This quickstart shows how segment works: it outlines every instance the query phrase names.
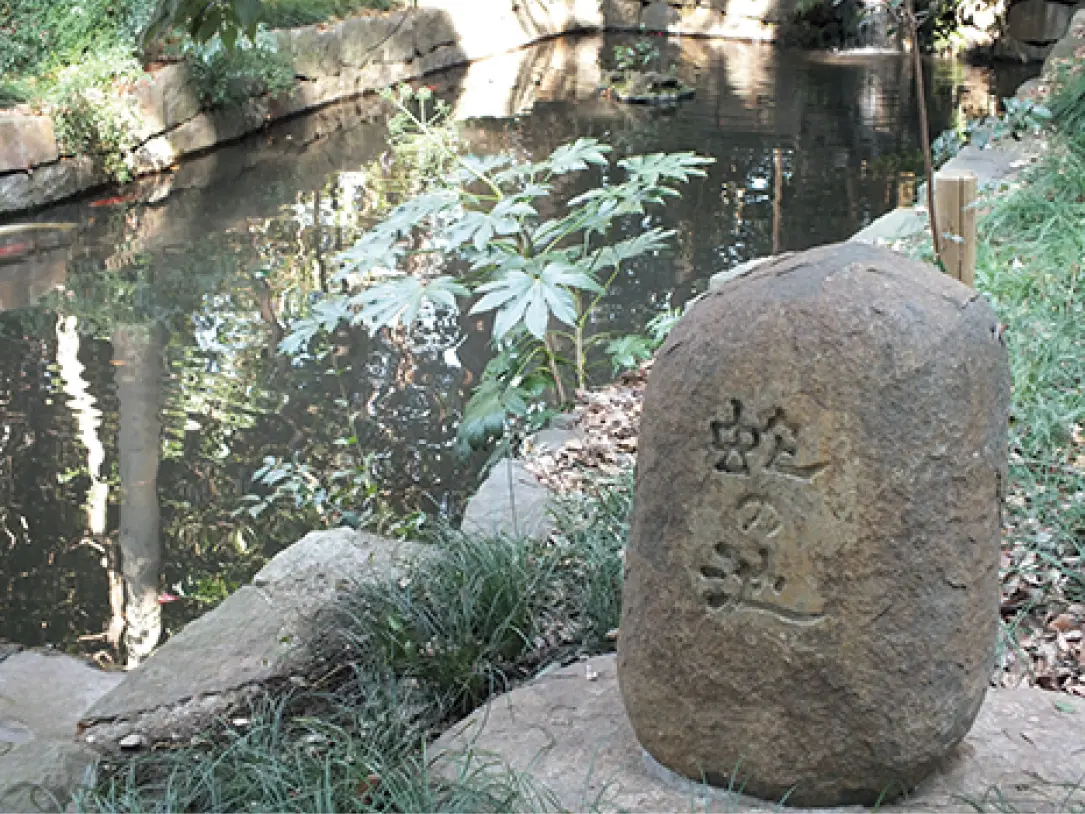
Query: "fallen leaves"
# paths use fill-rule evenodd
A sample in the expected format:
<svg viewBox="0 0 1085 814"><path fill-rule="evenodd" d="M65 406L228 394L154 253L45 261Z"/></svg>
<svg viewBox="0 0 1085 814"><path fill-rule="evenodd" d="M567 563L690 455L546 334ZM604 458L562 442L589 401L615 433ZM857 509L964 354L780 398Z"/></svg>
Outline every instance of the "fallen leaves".
<svg viewBox="0 0 1085 814"><path fill-rule="evenodd" d="M579 430L579 438L568 441L558 449L529 454L524 465L548 487L561 494L582 491L592 479L600 475L612 477L633 467L636 457L638 433L644 389L651 363L647 362L640 367L625 373L613 384L598 390L576 392L576 404L569 422Z"/></svg>

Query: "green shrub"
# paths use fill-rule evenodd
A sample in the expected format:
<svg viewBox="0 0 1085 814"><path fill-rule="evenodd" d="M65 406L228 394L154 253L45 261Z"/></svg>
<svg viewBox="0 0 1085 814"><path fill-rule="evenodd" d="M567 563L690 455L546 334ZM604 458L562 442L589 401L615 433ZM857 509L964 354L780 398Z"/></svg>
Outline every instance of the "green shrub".
<svg viewBox="0 0 1085 814"><path fill-rule="evenodd" d="M206 109L218 109L238 106L247 99L267 93L274 96L287 92L293 87L294 75L292 64L288 56L279 52L273 37L266 33L259 33L254 42L239 40L233 49L225 48L218 37L203 45L194 45L188 51L191 73L202 107Z"/></svg>
<svg viewBox="0 0 1085 814"><path fill-rule="evenodd" d="M46 97L54 123L58 144L65 153L93 156L111 177L120 182L130 180L132 173L132 151L138 142L137 133L139 119L131 101L116 94L117 86L137 80L143 70L123 46L114 46L82 64L63 69Z"/></svg>
<svg viewBox="0 0 1085 814"><path fill-rule="evenodd" d="M134 54L139 33L150 17L155 0L41 0L0 0L0 66L0 74L43 73L90 58L121 45L130 55Z"/></svg>
<svg viewBox="0 0 1085 814"><path fill-rule="evenodd" d="M13 79L0 79L0 109L12 106L21 103L29 101L32 96L30 88L25 81Z"/></svg>

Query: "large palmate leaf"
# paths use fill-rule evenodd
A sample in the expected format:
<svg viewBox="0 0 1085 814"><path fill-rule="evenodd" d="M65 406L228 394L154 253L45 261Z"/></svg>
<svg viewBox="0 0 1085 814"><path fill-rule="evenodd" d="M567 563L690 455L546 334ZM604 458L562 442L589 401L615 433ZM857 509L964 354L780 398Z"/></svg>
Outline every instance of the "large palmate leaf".
<svg viewBox="0 0 1085 814"><path fill-rule="evenodd" d="M610 267L616 267L627 260L653 252L665 249L669 244L670 238L675 234L675 230L665 230L657 227L644 232L636 236L602 248L595 254L593 270L599 270Z"/></svg>
<svg viewBox="0 0 1085 814"><path fill-rule="evenodd" d="M603 290L591 276L564 261L551 261L540 269L538 264L527 270L507 270L498 279L480 286L476 291L484 295L471 309L472 314L496 310L493 333L495 339L501 341L507 333L522 321L529 333L538 339L543 339L551 316L568 325L573 325L577 318L575 303L570 289L588 290L598 293Z"/></svg>
<svg viewBox="0 0 1085 814"><path fill-rule="evenodd" d="M355 272L365 272L375 268L394 269L406 250L402 241L415 230L427 224L431 224L458 206L459 198L456 193L448 190L439 190L415 197L394 208L383 222L368 231L349 249L338 254L335 259L341 265L334 278L338 281Z"/></svg>
<svg viewBox="0 0 1085 814"><path fill-rule="evenodd" d="M346 298L341 296L325 297L316 302L308 316L293 321L290 326L290 332L280 341L279 350L285 354L296 357L305 352L314 336L320 333L331 333L336 329L341 321L350 321L353 316Z"/></svg>
<svg viewBox="0 0 1085 814"><path fill-rule="evenodd" d="M467 243L472 245L476 251L483 252L494 237L516 234L520 229L520 219L536 215L534 207L520 196L503 198L490 211L468 210L446 233L447 245L452 249Z"/></svg>
<svg viewBox="0 0 1085 814"><path fill-rule="evenodd" d="M456 296L467 296L468 290L453 278L447 275L428 280L407 276L375 285L350 298L351 305L362 307L357 318L368 326L371 335L384 327L394 328L400 323L409 329L415 321L424 303L428 302L439 308L456 309Z"/></svg>
<svg viewBox="0 0 1085 814"><path fill-rule="evenodd" d="M556 175L587 169L589 164L604 166L608 164L607 154L611 152L612 148L599 142L598 140L589 138L579 138L573 143L560 146L553 151L545 163L547 168L551 174Z"/></svg>
<svg viewBox="0 0 1085 814"><path fill-rule="evenodd" d="M691 152L665 154L661 153L638 156L633 156L620 160L618 165L639 181L652 187L660 186L661 181L673 181L686 182L691 177L701 177L705 175L702 167L714 162L713 158L699 156Z"/></svg>

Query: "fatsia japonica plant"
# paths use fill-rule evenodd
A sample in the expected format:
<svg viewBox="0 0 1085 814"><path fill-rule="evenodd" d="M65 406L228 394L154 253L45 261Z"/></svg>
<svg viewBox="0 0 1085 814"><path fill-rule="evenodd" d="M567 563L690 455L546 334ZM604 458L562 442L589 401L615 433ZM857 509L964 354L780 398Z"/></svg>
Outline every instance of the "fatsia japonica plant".
<svg viewBox="0 0 1085 814"><path fill-rule="evenodd" d="M637 235L617 240L612 232L619 218L639 214L679 194L676 186L704 173L702 168L713 160L690 152L631 156L610 165L611 147L591 138L579 138L535 162L507 154L482 157L460 153L447 128L432 128L426 117L414 114L412 103L429 99L429 91L402 89L386 93L426 148L445 157L446 172L423 191L391 209L383 219L340 256L336 279L345 292L317 300L309 314L295 321L281 346L285 353L299 354L322 332L335 330L341 322L365 326L372 334L383 329L410 331L423 313L469 305L470 315L492 315L492 337L496 352L466 408L458 435L472 446L503 433L510 418L526 416L549 388L564 403L569 384L584 388L588 375L588 351L593 344L609 340L612 355L636 364L646 346L589 333L591 317L626 264L637 258L666 249L674 230L647 226ZM605 181L557 207L552 199L558 178L591 170L600 168ZM556 210L564 213L546 217L540 212Z"/></svg>

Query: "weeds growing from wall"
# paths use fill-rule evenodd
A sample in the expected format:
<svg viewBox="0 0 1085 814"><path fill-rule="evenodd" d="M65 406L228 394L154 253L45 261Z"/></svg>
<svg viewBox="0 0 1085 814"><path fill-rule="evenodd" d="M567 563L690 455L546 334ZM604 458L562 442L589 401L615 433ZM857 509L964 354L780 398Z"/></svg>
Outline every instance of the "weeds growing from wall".
<svg viewBox="0 0 1085 814"><path fill-rule="evenodd" d="M203 45L192 44L186 52L194 85L202 108L210 110L237 107L249 99L266 94L273 96L284 94L293 88L295 75L290 58L277 50L274 37L262 31L251 41L240 41L232 48L226 48L220 39L214 39Z"/></svg>
<svg viewBox="0 0 1085 814"><path fill-rule="evenodd" d="M136 81L142 72L139 65L122 46L116 46L77 66L61 70L47 95L59 147L66 154L92 157L111 178L119 182L128 181L132 176L133 164L132 151L139 141L139 119L131 100L116 92L118 86Z"/></svg>

